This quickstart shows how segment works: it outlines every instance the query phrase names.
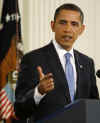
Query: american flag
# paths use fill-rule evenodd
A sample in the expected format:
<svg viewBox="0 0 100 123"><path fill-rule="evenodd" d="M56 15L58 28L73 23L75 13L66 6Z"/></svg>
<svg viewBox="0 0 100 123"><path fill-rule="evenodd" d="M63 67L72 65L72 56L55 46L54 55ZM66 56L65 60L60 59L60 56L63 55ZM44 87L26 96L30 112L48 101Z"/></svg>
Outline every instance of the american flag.
<svg viewBox="0 0 100 123"><path fill-rule="evenodd" d="M10 116L13 116L14 114L14 110L13 106L11 102L8 98L6 91L3 89L0 91L0 118L2 119L6 119L6 120L10 118Z"/></svg>

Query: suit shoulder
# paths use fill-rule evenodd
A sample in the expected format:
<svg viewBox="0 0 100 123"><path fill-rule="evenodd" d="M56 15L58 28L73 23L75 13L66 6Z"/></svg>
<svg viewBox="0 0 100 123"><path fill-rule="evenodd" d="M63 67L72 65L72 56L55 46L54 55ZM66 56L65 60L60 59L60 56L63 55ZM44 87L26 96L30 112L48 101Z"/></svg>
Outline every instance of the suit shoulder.
<svg viewBox="0 0 100 123"><path fill-rule="evenodd" d="M36 49L26 53L24 56L26 57L27 55L27 57L33 55L31 56L38 55L45 53L46 48L47 49L49 45L45 45L47 46L44 46L40 48Z"/></svg>
<svg viewBox="0 0 100 123"><path fill-rule="evenodd" d="M34 60L38 58L38 59L44 57L45 55L48 51L51 46L51 43L42 47L31 51L26 53L23 57L23 59L27 59L27 60L35 58L34 59Z"/></svg>
<svg viewBox="0 0 100 123"><path fill-rule="evenodd" d="M87 55L76 50L74 51L83 59L91 61L92 60L93 62L93 58L92 58Z"/></svg>

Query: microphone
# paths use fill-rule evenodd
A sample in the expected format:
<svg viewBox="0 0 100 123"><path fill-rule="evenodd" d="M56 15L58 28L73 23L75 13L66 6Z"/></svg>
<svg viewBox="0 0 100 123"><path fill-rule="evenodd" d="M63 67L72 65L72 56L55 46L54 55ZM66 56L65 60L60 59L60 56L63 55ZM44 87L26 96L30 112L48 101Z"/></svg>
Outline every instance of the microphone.
<svg viewBox="0 0 100 123"><path fill-rule="evenodd" d="M98 70L97 70L96 74L99 79L100 77L100 69Z"/></svg>

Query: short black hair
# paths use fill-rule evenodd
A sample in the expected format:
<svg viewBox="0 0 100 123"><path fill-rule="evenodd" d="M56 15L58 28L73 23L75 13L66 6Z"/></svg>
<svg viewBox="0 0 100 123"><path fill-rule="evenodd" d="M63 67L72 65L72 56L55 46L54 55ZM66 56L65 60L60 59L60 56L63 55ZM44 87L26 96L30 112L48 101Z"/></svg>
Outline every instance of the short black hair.
<svg viewBox="0 0 100 123"><path fill-rule="evenodd" d="M79 9L81 8L76 5L71 3L67 3L65 4L64 4L57 8L54 15L54 21L56 21L57 16L58 16L60 11L63 10L71 10L79 12L80 14L81 23L83 24L84 19L84 15L81 9Z"/></svg>

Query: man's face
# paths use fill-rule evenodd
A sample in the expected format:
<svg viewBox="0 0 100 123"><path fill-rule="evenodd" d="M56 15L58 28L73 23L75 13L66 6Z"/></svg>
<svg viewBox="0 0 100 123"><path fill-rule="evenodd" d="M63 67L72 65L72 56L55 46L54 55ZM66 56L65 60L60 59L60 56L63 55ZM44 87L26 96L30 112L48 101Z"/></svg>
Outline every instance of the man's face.
<svg viewBox="0 0 100 123"><path fill-rule="evenodd" d="M80 15L80 13L76 11L70 10L62 10L58 13L60 14L57 16L55 23L53 20L51 23L51 27L53 32L55 32L55 38L59 45L60 45L66 50L70 50L72 48L73 44L78 37L83 31L84 29L84 25L81 24Z"/></svg>

